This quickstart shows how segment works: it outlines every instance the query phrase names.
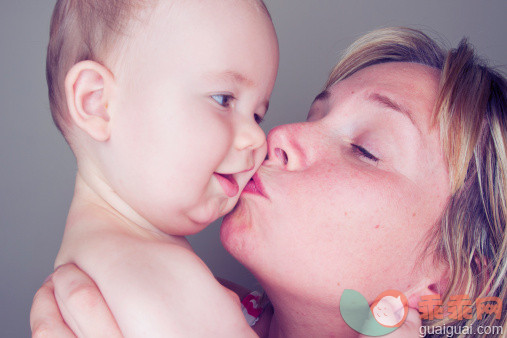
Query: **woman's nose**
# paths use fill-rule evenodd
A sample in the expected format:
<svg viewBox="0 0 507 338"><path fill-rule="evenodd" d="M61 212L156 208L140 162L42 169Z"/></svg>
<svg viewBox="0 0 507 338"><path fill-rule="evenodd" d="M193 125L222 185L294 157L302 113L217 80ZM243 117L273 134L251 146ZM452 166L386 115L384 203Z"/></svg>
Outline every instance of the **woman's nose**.
<svg viewBox="0 0 507 338"><path fill-rule="evenodd" d="M298 123L296 124L284 125L276 127L270 131L267 138L268 144L268 154L269 162L289 171L296 171L304 169L307 165L306 151L301 142L301 137L304 132L304 127L302 123Z"/></svg>

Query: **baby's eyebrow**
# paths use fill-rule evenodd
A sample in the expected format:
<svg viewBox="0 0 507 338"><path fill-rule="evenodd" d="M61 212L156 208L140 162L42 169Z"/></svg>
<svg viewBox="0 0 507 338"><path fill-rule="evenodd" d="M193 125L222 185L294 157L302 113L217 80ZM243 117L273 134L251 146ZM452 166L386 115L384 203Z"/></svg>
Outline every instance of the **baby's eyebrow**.
<svg viewBox="0 0 507 338"><path fill-rule="evenodd" d="M239 83L250 87L254 85L254 82L250 79L246 77L242 74L234 70L226 70L226 71L214 73L216 72L212 72L208 73L204 76L214 79L221 79L225 80Z"/></svg>

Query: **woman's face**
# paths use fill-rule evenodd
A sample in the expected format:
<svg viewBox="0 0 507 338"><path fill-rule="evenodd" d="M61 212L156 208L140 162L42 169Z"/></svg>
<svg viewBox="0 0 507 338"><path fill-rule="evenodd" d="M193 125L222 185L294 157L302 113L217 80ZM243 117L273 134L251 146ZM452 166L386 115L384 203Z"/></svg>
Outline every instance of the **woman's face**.
<svg viewBox="0 0 507 338"><path fill-rule="evenodd" d="M354 289L361 292L370 302L381 292L391 288L406 291L431 272L416 262L425 235L440 216L450 194L448 174L441 146L438 127L432 127L432 111L437 95L439 72L429 67L412 63L386 63L365 68L347 79L336 84L317 97L311 108L306 122L280 126L268 134L268 158L243 193L237 207L223 222L221 236L224 246L242 263L253 272L266 289L274 293L278 290L319 299L337 305L343 289Z"/></svg>

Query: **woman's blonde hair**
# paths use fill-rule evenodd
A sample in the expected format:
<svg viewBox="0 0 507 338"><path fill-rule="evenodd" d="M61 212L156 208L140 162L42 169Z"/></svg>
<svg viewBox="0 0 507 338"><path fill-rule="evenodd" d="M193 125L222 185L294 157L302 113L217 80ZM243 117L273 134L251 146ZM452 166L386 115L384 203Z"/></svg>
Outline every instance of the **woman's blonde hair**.
<svg viewBox="0 0 507 338"><path fill-rule="evenodd" d="M442 292L444 306L448 304L451 296L467 294L472 302L472 319L456 320L447 316L440 320L422 323L425 325L470 327L475 336L484 336L476 328L497 327L488 336L504 337L507 332L506 303L507 242L506 231L507 211L507 144L506 79L476 57L472 48L464 38L458 47L447 52L436 42L420 31L408 28L399 27L379 29L363 36L351 45L341 60L333 69L326 84L326 89L362 69L371 65L388 62L416 62L441 70L440 89L433 116L435 125L439 125L443 149L448 163L451 197L432 233L428 235L428 244L424 254L431 253L437 262L445 262L449 268L448 280ZM476 299L497 296L503 303L501 318L496 320L495 314L485 315L478 319Z"/></svg>

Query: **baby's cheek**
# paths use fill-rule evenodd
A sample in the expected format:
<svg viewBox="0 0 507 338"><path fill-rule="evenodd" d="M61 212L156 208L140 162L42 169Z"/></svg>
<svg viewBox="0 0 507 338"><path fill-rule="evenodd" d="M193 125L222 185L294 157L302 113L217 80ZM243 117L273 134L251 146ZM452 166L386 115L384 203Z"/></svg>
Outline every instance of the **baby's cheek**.
<svg viewBox="0 0 507 338"><path fill-rule="evenodd" d="M237 196L232 198L228 198L226 202L224 202L224 206L221 208L221 212L220 217L224 216L232 211L237 204L239 200L239 195L241 194L242 190L240 190L237 195Z"/></svg>

